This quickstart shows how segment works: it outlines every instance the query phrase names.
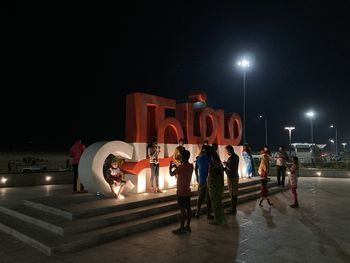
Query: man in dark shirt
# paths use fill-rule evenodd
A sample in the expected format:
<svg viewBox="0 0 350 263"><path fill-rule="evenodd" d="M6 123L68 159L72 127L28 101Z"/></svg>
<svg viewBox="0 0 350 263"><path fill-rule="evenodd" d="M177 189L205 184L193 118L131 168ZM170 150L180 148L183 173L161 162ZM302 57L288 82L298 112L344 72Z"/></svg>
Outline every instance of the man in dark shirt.
<svg viewBox="0 0 350 263"><path fill-rule="evenodd" d="M233 148L230 144L225 147L227 153L229 157L226 162L225 160L224 162L225 170L227 176L227 180L229 192L231 197L231 203L232 207L226 211L226 214L231 214L236 215L237 211L236 209L238 197L238 185L239 177L238 172L239 162L239 158L237 154L235 153Z"/></svg>

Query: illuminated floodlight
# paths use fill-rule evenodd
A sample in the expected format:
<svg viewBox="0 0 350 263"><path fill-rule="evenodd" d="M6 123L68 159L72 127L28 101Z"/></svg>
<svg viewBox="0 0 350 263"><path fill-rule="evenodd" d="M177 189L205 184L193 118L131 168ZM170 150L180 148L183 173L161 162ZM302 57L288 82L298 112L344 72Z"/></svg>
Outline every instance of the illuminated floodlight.
<svg viewBox="0 0 350 263"><path fill-rule="evenodd" d="M244 59L241 60L237 62L239 63L237 63L238 65L239 66L243 68L247 68L250 67L250 62L248 60Z"/></svg>
<svg viewBox="0 0 350 263"><path fill-rule="evenodd" d="M315 112L313 111L308 111L307 113L306 111L306 116L309 118L314 118L315 116Z"/></svg>
<svg viewBox="0 0 350 263"><path fill-rule="evenodd" d="M283 128L289 131L290 130L291 131L295 129L295 127L285 127Z"/></svg>
<svg viewBox="0 0 350 263"><path fill-rule="evenodd" d="M52 177L50 176L46 176L45 179L47 182L51 181Z"/></svg>
<svg viewBox="0 0 350 263"><path fill-rule="evenodd" d="M1 181L4 185L6 183L8 179L6 177L3 177L2 176Z"/></svg>
<svg viewBox="0 0 350 263"><path fill-rule="evenodd" d="M316 172L317 175L320 176L323 174L319 171L320 172Z"/></svg>

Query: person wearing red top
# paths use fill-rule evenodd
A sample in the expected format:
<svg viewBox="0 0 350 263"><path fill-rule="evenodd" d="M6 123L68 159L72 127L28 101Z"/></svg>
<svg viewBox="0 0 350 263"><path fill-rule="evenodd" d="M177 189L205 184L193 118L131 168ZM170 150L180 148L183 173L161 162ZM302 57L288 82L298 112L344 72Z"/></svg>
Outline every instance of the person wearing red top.
<svg viewBox="0 0 350 263"><path fill-rule="evenodd" d="M193 165L189 163L190 152L186 150L182 152L182 163L178 166L172 161L169 168L169 172L171 176L176 176L177 180L177 193L178 203L181 213L181 223L180 228L172 231L175 234L180 234L188 232L191 232L190 224L191 218L191 208L190 199L191 193L190 184L192 177L193 169ZM186 227L185 222L187 218Z"/></svg>
<svg viewBox="0 0 350 263"><path fill-rule="evenodd" d="M268 204L271 206L274 204L272 203L271 203L268 197L268 191L269 193L267 186L267 182L269 181L265 178L261 179L261 194L260 192L261 198L259 204L260 207L264 206L262 204L263 200L267 200Z"/></svg>
<svg viewBox="0 0 350 263"><path fill-rule="evenodd" d="M73 173L73 193L85 193L87 192L82 184L80 184L80 191L77 190L78 172L78 168L80 159L85 149L85 145L83 144L82 143L81 139L78 139L73 145L70 149L70 153L69 154L72 159Z"/></svg>

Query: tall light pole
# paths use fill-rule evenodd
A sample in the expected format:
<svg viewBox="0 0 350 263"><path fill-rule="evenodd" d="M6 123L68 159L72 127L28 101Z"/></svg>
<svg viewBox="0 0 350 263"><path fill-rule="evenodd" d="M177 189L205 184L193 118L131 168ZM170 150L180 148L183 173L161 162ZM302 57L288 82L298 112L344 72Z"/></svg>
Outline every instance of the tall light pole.
<svg viewBox="0 0 350 263"><path fill-rule="evenodd" d="M250 63L247 59L243 58L242 60L238 61L237 65L243 69L243 144L246 143L246 139L245 132L246 128L245 119L245 75L246 69L250 67Z"/></svg>
<svg viewBox="0 0 350 263"><path fill-rule="evenodd" d="M268 145L268 141L267 136L268 138L267 134L267 130L268 124L266 115L259 115L259 119L260 119L264 118L265 122L265 143L266 147Z"/></svg>
<svg viewBox="0 0 350 263"><path fill-rule="evenodd" d="M332 139L329 139L329 141L332 145L333 144L336 142ZM332 151L332 149L329 150Z"/></svg>
<svg viewBox="0 0 350 263"><path fill-rule="evenodd" d="M335 131L335 155L338 156L338 143L337 128L336 126L332 124L331 126L330 124L330 128L334 129Z"/></svg>
<svg viewBox="0 0 350 263"><path fill-rule="evenodd" d="M288 130L289 134L289 150L290 148L289 153L291 157L291 141L292 143L291 137L291 133L293 129L294 131L295 127L284 127L284 129Z"/></svg>
<svg viewBox="0 0 350 263"><path fill-rule="evenodd" d="M309 111L307 112L306 113L306 118L307 116L310 120L310 124L311 138L311 144L315 143L314 142L313 129L313 120L315 117L315 113L313 111Z"/></svg>

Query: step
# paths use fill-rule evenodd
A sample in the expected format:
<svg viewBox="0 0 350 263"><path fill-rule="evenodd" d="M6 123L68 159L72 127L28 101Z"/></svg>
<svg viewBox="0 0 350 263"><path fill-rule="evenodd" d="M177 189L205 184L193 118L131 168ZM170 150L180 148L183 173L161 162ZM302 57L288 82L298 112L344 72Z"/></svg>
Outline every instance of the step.
<svg viewBox="0 0 350 263"><path fill-rule="evenodd" d="M142 218L178 209L177 201L177 200L159 203L142 207L133 208L92 217L78 219L68 223L64 228L65 233L76 233L93 229L109 226L113 224L117 224ZM258 188L254 186L248 186L243 189L241 194L245 194L251 192L255 192L260 189L260 185ZM192 206L197 204L198 196L192 196L191 201ZM226 191L223 195L224 198L229 197L229 193Z"/></svg>
<svg viewBox="0 0 350 263"><path fill-rule="evenodd" d="M107 242L113 240L119 239L133 234L138 233L169 224L179 221L180 212L177 208L176 210L163 213L145 218L138 219L133 221L111 226L105 228L87 232L80 235L77 241L74 241L55 248L54 251L58 253L62 253L73 252L78 250ZM245 194L238 198L238 203L242 203L251 200L256 199L260 197L260 191L256 191L251 193ZM224 207L228 207L230 204L230 199L223 200ZM196 202L192 202L192 211L194 214L196 207ZM277 188L270 192L279 192L284 190L281 188ZM203 205L205 209L205 204L203 204Z"/></svg>
<svg viewBox="0 0 350 263"><path fill-rule="evenodd" d="M0 229L16 237L26 243L38 249L47 255L51 255L53 252L60 253L76 251L113 240L168 224L178 221L178 218L180 213L177 208L176 201L169 201L168 203L160 204L156 204L143 208L136 208L132 211L130 210L118 211L119 215L112 215L116 217L129 216L135 216L135 219L125 222L120 219L119 224L105 225L98 229L92 230L87 226L89 221L100 220L103 218L88 218L75 220L69 223L72 229L81 225L81 229L74 233L67 231L63 237L59 235L38 227L15 217L5 214L0 214ZM238 203L258 198L260 195L259 191L254 191L250 193L243 194L238 197ZM162 207L166 207L164 211L157 214L151 213L144 217L138 218L137 216L138 212L142 214L142 211L137 211L137 209L143 210L149 213L148 211L156 211ZM270 191L271 194L277 192L285 190L284 188L272 187ZM230 205L230 198L223 199L224 206ZM194 212L197 198L193 198L191 202ZM85 219L85 226L81 224ZM88 231L83 233L77 233L81 231ZM111 215L103 215L107 218Z"/></svg>
<svg viewBox="0 0 350 263"><path fill-rule="evenodd" d="M32 206L22 205L15 207L4 207L0 208L0 211L12 215L29 223L61 235L65 233L76 233L93 229L104 227L111 225L133 220L144 217L151 216L157 213L177 209L177 205L176 196L171 195L163 197L161 196L156 199L157 203L154 205L147 205L141 206L143 202L136 204L136 202L127 204L118 206L115 205L115 199L95 200L92 202L96 202L98 206L97 210L95 209L88 209L80 213L80 216L76 216L76 218L92 218L89 220L81 220L77 223L71 219L61 218L44 210L38 210L36 205ZM250 184L247 186L239 188L239 195L259 190L261 185L254 184ZM197 202L197 191L193 191L192 202ZM224 191L223 198L229 197L228 191ZM73 212L63 211L70 214L69 218L73 218ZM107 202L112 205L106 206L100 202ZM269 182L269 188L277 183ZM89 207L94 206L89 203ZM165 201L167 200L174 200L172 201Z"/></svg>
<svg viewBox="0 0 350 263"><path fill-rule="evenodd" d="M18 217L27 222L30 222L38 226L61 235L64 233L77 233L93 229L104 227L115 224L117 224L149 216L160 213L178 209L177 208L177 201L173 200L135 208L126 207L122 210L119 211L120 207L115 209L115 204L113 204L113 209L116 210L105 214L100 214L100 209L97 214L92 210L85 211L85 214L95 214L95 216L85 217L81 217L75 220L69 220L61 219L40 210L36 210L32 208L24 206L20 206L12 209L18 211L10 211ZM251 185L239 189L239 195L259 190L261 186ZM191 203L196 204L198 197L196 195L192 197ZM223 198L229 197L228 191L224 191ZM269 187L274 185L274 183L268 183ZM43 222L42 218L45 218L45 222ZM103 210L109 210L108 208ZM175 198L170 199L176 199L176 195Z"/></svg>
<svg viewBox="0 0 350 263"><path fill-rule="evenodd" d="M64 230L62 226L65 222L71 221L71 220L59 218L52 214L33 208L27 206L23 204L19 205L13 206L0 206L0 213L12 216L18 219L36 226L47 230L62 236L64 234Z"/></svg>
<svg viewBox="0 0 350 263"><path fill-rule="evenodd" d="M54 243L58 244L63 237L48 231L44 230L34 225L9 215L1 213L0 216L0 230L18 239L34 248L35 248L42 252L48 256L52 255L52 250L50 244Z"/></svg>
<svg viewBox="0 0 350 263"><path fill-rule="evenodd" d="M24 204L31 207L51 213L66 219L81 218L90 217L127 209L146 206L151 204L176 200L176 195L175 194L160 194L154 199L154 194L149 196L147 198L141 194L137 196L130 196L130 200L135 198L135 201L129 201L129 197L123 200L117 200L118 204L116 207L116 200L112 198L98 198L95 196L89 196L77 198L72 198L72 203L68 197L65 198L64 202L58 201L53 198L41 198L28 200L24 200ZM239 193L249 190L247 187L260 184L260 180L256 179L253 179L239 184ZM86 202L89 202L89 209L87 209L82 205ZM193 191L192 194L197 196L197 191Z"/></svg>
<svg viewBox="0 0 350 263"><path fill-rule="evenodd" d="M73 219L73 215L71 212L67 211L64 209L54 207L50 205L46 205L36 201L28 200L23 200L23 204L26 206L52 214L64 219L68 219L71 220Z"/></svg>

